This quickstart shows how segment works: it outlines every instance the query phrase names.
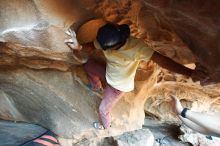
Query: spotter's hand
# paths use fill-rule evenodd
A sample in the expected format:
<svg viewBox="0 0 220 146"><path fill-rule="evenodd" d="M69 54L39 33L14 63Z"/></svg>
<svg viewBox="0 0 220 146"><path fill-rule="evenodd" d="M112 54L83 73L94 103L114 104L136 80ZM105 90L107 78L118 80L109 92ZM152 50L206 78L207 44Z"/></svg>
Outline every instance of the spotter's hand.
<svg viewBox="0 0 220 146"><path fill-rule="evenodd" d="M182 113L183 108L179 100L179 99L174 96L171 95L170 98L172 99L171 102L173 110L177 115L180 115L181 111Z"/></svg>

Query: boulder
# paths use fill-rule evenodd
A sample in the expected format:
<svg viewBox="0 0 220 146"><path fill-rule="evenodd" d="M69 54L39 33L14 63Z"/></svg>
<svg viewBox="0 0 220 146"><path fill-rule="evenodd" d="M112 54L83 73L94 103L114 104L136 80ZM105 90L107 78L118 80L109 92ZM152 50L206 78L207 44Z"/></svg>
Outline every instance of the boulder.
<svg viewBox="0 0 220 146"><path fill-rule="evenodd" d="M71 72L47 71L18 70L5 70L0 72L0 80L1 100L4 102L1 102L1 108L0 115L2 119L8 120L19 121L23 121L35 123L39 124L51 130L60 136L69 138L82 132L83 131L88 130L88 131L92 130L92 123L98 119L96 112L98 104L101 100L96 96L91 91L87 90L75 80Z"/></svg>
<svg viewBox="0 0 220 146"><path fill-rule="evenodd" d="M143 110L144 102L140 102L148 97L147 96L143 97L135 94L145 91L142 88L138 89L133 93L129 93L123 97L113 110L112 115L112 128L104 131L95 130L92 125L93 122L98 121L98 107L100 103L100 95L87 88L86 83L86 78L85 74L81 68L74 68L72 72L66 72L47 70L39 71L28 69L8 69L6 68L0 71L0 89L1 93L0 98L1 99L0 114L1 119L16 121L22 121L36 123L49 129L61 137L68 138L74 138L75 140L79 140L83 138L104 137L111 135L123 134L123 132L141 128L144 121L144 112Z"/></svg>
<svg viewBox="0 0 220 146"><path fill-rule="evenodd" d="M182 130L184 134L179 136L180 139L184 142L188 142L192 144L193 145L212 146L216 146L220 145L220 138L212 136L212 137L201 134L191 130L191 129L188 128L184 126L182 126L181 129Z"/></svg>
<svg viewBox="0 0 220 146"><path fill-rule="evenodd" d="M89 140L85 139L76 143L72 143L70 140L60 139L61 144L67 146L75 145L76 146L153 146L154 144L154 137L152 133L147 129L139 129L141 130L129 131L131 132L126 132L121 135L110 137L101 138L97 139L91 139Z"/></svg>

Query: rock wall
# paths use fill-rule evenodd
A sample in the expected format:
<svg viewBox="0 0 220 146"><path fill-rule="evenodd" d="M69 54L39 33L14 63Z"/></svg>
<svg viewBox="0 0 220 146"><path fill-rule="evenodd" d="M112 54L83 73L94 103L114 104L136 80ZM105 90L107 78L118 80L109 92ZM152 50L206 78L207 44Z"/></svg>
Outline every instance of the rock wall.
<svg viewBox="0 0 220 146"><path fill-rule="evenodd" d="M96 96L92 94L87 94L90 92L84 89L72 76L72 72L67 72L65 73L57 71L35 71L24 69L21 70L7 70L1 71L0 80L2 95L7 103L0 113L1 118L8 120L24 121L36 123L53 130L57 134L62 136L69 137L80 132L85 129L91 129L91 123L98 117L95 113L99 100Z"/></svg>
<svg viewBox="0 0 220 146"><path fill-rule="evenodd" d="M196 58L197 65L196 69L206 71L207 78L200 79L204 84L211 83L219 83L219 76L220 66L219 61L220 49L219 38L220 32L219 34L220 26L219 27L220 19L219 11L220 7L220 3L214 0L208 1L204 0L182 1L164 0L166 1L152 0L145 0L145 9L150 9L158 14L159 19L162 18L167 20L172 28L181 39L190 49L192 51Z"/></svg>
<svg viewBox="0 0 220 146"><path fill-rule="evenodd" d="M61 137L78 139L95 137L100 136L106 136L119 134L125 131L133 130L141 128L144 118L143 106L147 96L143 97L137 95L143 87L140 86L135 92L129 93L122 99L113 112L113 128L108 131L103 132L95 131L92 127L92 122L98 121L97 111L100 100L99 96L86 88L87 80L81 65L72 57L72 53L68 47L63 43L64 39L68 38L64 31L75 22L78 22L77 13L81 14L74 9L74 15L70 18L59 6L55 1L12 1L11 2L1 1L1 17L4 19L1 22L1 72L0 70L1 98L2 103L0 114L1 119L9 120L33 122L50 129ZM28 19L26 21L22 19L12 22L16 17ZM89 19L81 15L80 20L84 20ZM73 2L75 7L80 4L74 4L79 2ZM66 19L72 22L67 24ZM28 7L30 13L26 12ZM61 11L59 16L57 10ZM14 11L7 11L13 8ZM69 5L67 1L65 5ZM67 11L72 14L71 11Z"/></svg>
<svg viewBox="0 0 220 146"><path fill-rule="evenodd" d="M220 98L220 91L219 85L200 86L199 82L195 83L189 78L172 73L160 68L152 62L146 63L141 63L136 75L134 91L126 94L120 101L113 110L113 128L108 131L102 132L98 132L92 129L92 122L98 120L97 112L97 108L100 102L99 96L86 88L85 85L87 81L81 64L74 59L71 51L63 42L67 37L65 31L70 27L76 31L82 23L92 18L99 18L121 24L125 23L130 25L132 35L144 40L154 49L180 63L185 64L191 63L196 65L197 74L193 75L193 79L199 79L203 84L208 83L219 83L220 62L217 60L220 55L219 48L219 1L207 1L201 0L185 1L169 0L163 1L140 0L136 1L126 0L121 1L103 0L98 1L92 0L65 0L61 1L57 0L9 0L11 1L0 0L0 15L1 19L0 24L0 91L0 119L25 121L37 123L50 129L60 136L77 139L114 135L127 131L141 128L144 121L144 107L147 114L163 120L177 121L170 111L169 100L166 96L171 93L176 95L182 99L183 103L197 111L207 111L211 110L215 112L219 110ZM208 78L202 78L204 74Z"/></svg>
<svg viewBox="0 0 220 146"><path fill-rule="evenodd" d="M188 78L178 74L173 73L159 67L158 67L157 71L159 72L155 83L150 92L149 90L149 97L146 102L145 105L145 111L148 116L151 116L163 121L171 121L169 122L176 121L177 123L177 120L173 113L171 108L169 95L174 95L179 98L182 103L184 107L188 107L192 110L200 112L206 112L211 113L220 112L220 89L219 85L216 85L202 86L197 82L198 83L193 82L191 78Z"/></svg>
<svg viewBox="0 0 220 146"><path fill-rule="evenodd" d="M101 138L89 139L85 139L79 142L75 143L70 139L70 140L63 139L59 139L59 140L62 144L66 146L68 145L81 146L154 146L154 137L152 133L147 129L139 129L141 130L137 130L129 132L125 132L124 134L116 136L110 137Z"/></svg>

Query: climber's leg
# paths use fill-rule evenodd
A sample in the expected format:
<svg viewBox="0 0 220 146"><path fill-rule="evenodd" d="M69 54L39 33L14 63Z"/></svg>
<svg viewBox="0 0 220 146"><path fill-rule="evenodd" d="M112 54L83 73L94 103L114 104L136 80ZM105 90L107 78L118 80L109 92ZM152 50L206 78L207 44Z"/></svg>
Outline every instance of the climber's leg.
<svg viewBox="0 0 220 146"><path fill-rule="evenodd" d="M101 61L102 60L89 59L87 63L85 65L84 63L84 68L87 74L88 79L90 82L92 86L92 88L97 89L103 88L102 87L102 85L101 80L105 80L105 74L106 66L105 62Z"/></svg>
<svg viewBox="0 0 220 146"><path fill-rule="evenodd" d="M124 94L125 93L114 88L109 85L107 85L104 91L104 93L102 101L99 107L99 113L101 121L105 129L109 128L110 127L111 119L110 113L113 107L119 100Z"/></svg>

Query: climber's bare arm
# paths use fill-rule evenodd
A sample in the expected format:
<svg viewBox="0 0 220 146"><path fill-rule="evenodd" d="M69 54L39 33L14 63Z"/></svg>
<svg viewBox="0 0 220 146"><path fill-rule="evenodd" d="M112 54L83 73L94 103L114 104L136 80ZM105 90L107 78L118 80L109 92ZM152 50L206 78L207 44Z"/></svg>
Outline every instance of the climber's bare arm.
<svg viewBox="0 0 220 146"><path fill-rule="evenodd" d="M153 61L162 67L168 70L181 74L188 76L191 76L193 71L193 70L186 67L178 63L167 57L160 54L155 51L151 58L152 62Z"/></svg>

